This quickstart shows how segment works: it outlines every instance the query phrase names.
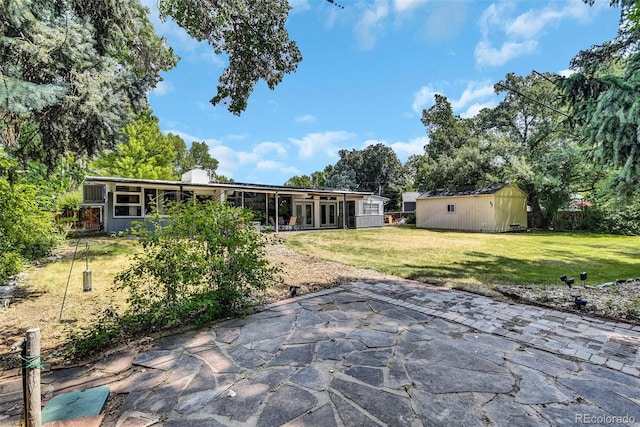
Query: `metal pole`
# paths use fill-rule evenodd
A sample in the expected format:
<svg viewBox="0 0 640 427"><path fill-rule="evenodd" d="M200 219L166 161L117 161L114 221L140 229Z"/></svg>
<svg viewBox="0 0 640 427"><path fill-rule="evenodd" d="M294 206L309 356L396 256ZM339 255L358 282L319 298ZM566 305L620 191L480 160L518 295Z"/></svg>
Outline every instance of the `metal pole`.
<svg viewBox="0 0 640 427"><path fill-rule="evenodd" d="M41 427L41 395L40 372L41 361L40 356L40 328L26 330L25 354L23 362L24 364L25 380L26 387L24 391L26 396L25 403L25 421L26 427Z"/></svg>
<svg viewBox="0 0 640 427"><path fill-rule="evenodd" d="M275 233L279 233L279 205L278 207L279 201L279 194L276 190L274 199L275 201Z"/></svg>

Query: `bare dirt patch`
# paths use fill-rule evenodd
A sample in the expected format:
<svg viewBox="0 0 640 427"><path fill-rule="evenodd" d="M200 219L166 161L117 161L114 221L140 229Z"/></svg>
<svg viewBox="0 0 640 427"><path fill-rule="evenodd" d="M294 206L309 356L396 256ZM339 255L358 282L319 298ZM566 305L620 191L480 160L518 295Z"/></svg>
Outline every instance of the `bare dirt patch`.
<svg viewBox="0 0 640 427"><path fill-rule="evenodd" d="M124 299L122 295L115 295L109 286L98 287L96 279L92 292L82 292L82 271L84 267L83 261L79 261L80 265L75 268L65 303L61 322L60 317L63 295L62 291L46 283L34 283L35 270L43 266L33 266L18 278L19 286L7 308L0 304L0 372L20 367L19 352L19 343L29 328L41 328L41 350L45 364L60 365L68 362L59 351L66 339L68 329L95 320L95 314L109 307L115 301ZM284 238L268 234L267 257L272 264L281 266L282 283L256 296L256 303L266 304L291 297L290 286L296 286L297 295L313 292L349 282L357 278L380 278L389 277L373 270L363 269L325 261L298 254L284 244ZM48 264L54 264L71 256L69 247L62 247ZM56 273L65 283L70 267L66 266ZM114 272L97 271L94 266L94 279L99 273L113 276Z"/></svg>

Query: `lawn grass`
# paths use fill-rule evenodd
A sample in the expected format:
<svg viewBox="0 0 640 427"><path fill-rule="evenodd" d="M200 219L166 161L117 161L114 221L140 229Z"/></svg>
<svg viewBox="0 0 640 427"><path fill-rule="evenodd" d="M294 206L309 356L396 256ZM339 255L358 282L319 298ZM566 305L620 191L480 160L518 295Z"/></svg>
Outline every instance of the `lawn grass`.
<svg viewBox="0 0 640 427"><path fill-rule="evenodd" d="M116 292L112 289L113 277L131 263L133 255L140 250L136 241L128 239L91 238L79 242L75 260L72 260L78 240L67 240L55 251L61 258L33 265L26 269L24 277L20 281L21 285L9 307L0 309L0 359L7 356L11 344L23 337L27 329L37 327L41 329L41 350L48 354L66 340L68 330L94 322L98 313L108 307L125 306L127 295L122 292ZM88 266L92 276L92 292L83 292L83 272L87 267L85 256L86 242L89 242L88 257Z"/></svg>
<svg viewBox="0 0 640 427"><path fill-rule="evenodd" d="M287 238L287 244L299 252L312 256L355 266L374 269L383 273L426 282L455 286L474 285L491 286L503 284L542 285L560 283L559 276L565 274L579 282L580 271L588 271L587 284L595 284L634 277L640 277L640 237L603 235L586 233L564 233L542 232L492 234L426 230L408 226L361 230L343 230L302 233Z"/></svg>

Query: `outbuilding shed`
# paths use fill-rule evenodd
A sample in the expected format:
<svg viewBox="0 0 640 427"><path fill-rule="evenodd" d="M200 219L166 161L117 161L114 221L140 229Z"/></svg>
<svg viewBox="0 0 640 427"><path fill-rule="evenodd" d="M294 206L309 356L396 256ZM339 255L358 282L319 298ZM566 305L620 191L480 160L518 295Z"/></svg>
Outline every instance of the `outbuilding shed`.
<svg viewBox="0 0 640 427"><path fill-rule="evenodd" d="M416 227L424 228L492 232L503 232L525 230L527 225L527 215L526 194L515 185L507 184L496 184L489 187L478 189L462 189L454 191L444 190L431 191L420 195L416 200Z"/></svg>

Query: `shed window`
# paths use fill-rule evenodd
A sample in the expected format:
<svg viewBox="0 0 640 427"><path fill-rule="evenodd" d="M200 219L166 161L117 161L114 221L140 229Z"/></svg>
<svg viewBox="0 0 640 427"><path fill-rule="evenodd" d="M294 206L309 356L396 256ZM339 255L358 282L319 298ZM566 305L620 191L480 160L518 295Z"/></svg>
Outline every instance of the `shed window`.
<svg viewBox="0 0 640 427"><path fill-rule="evenodd" d="M379 215L380 213L379 205L378 203L366 202L367 201L363 202L363 214L366 215Z"/></svg>
<svg viewBox="0 0 640 427"><path fill-rule="evenodd" d="M455 205L453 204L448 204L447 207L447 212L450 213L455 213Z"/></svg>

